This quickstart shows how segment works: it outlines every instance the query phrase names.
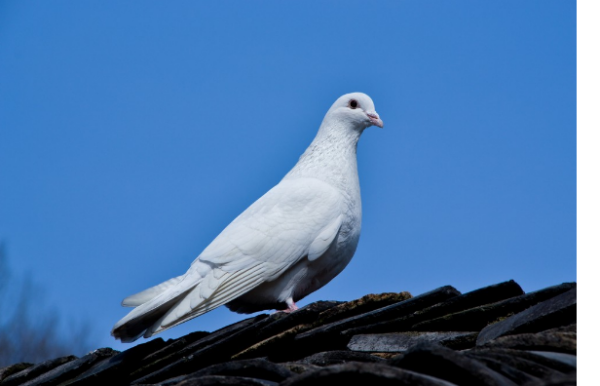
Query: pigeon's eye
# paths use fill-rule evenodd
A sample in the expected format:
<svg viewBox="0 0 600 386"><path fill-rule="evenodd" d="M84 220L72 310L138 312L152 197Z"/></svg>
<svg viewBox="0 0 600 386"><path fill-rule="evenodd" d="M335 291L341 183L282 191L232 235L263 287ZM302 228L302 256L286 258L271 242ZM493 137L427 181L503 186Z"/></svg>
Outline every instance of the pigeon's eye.
<svg viewBox="0 0 600 386"><path fill-rule="evenodd" d="M352 99L349 103L349 107L352 109L356 109L358 106L358 102L356 100Z"/></svg>

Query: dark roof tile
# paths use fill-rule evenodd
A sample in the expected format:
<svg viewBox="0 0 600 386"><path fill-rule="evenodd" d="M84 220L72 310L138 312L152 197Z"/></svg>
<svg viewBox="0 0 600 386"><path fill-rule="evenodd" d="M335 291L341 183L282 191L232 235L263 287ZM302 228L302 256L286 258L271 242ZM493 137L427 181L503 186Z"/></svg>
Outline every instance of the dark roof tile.
<svg viewBox="0 0 600 386"><path fill-rule="evenodd" d="M509 353L498 351L492 349L490 350L481 350L470 353L466 353L467 356L487 363L490 360L509 366L526 373L536 378L545 380L555 378L563 375L563 373L550 367L527 358L511 355ZM492 365L491 368L497 367L496 365Z"/></svg>
<svg viewBox="0 0 600 386"><path fill-rule="evenodd" d="M351 329L342 333L347 335L407 331L412 329L415 324L430 321L445 315L452 314L479 306L496 302L524 294L521 288L515 281L511 280L459 295L421 310L418 310L402 317L383 321Z"/></svg>
<svg viewBox="0 0 600 386"><path fill-rule="evenodd" d="M401 357L390 361L391 365L440 378L459 385L481 385L512 386L516 385L513 381L491 369L482 362L450 349L444 347L438 344L429 342L423 342L411 348Z"/></svg>
<svg viewBox="0 0 600 386"><path fill-rule="evenodd" d="M319 325L329 323L361 314L388 306L412 298L412 295L408 292L402 292L400 293L392 293L372 294L366 295L358 299L340 304L325 311L319 315Z"/></svg>
<svg viewBox="0 0 600 386"><path fill-rule="evenodd" d="M577 338L575 332L566 332L554 330L550 330L537 333L528 333L504 336L493 340L484 344L483 347L495 348L495 347L516 349L532 351L542 351L559 352L571 354L576 354Z"/></svg>
<svg viewBox="0 0 600 386"><path fill-rule="evenodd" d="M30 386L54 386L69 381L88 369L95 364L106 358L108 358L118 354L120 352L107 348L100 348L80 358L67 362L24 383L23 385Z"/></svg>
<svg viewBox="0 0 600 386"><path fill-rule="evenodd" d="M384 363L383 359L365 353L348 351L328 351L311 355L296 362L321 366L326 366L345 363L353 361L356 362L361 362Z"/></svg>
<svg viewBox="0 0 600 386"><path fill-rule="evenodd" d="M507 318L497 323L485 327L480 333L477 339L477 345L482 345L495 339L502 336L524 332L537 332L549 328L562 326L571 324L575 322L576 312L576 287L566 292L537 304L532 307Z"/></svg>
<svg viewBox="0 0 600 386"><path fill-rule="evenodd" d="M19 363L0 368L0 381L1 381L10 376L14 374L22 371L32 366L34 364L22 362L24 363Z"/></svg>
<svg viewBox="0 0 600 386"><path fill-rule="evenodd" d="M252 359L248 360L229 361L213 365L193 373L185 377L194 378L211 375L232 376L254 378L275 382L280 382L295 374L286 367L281 365L276 364L264 359Z"/></svg>
<svg viewBox="0 0 600 386"><path fill-rule="evenodd" d="M300 334L296 338L296 344L301 350L309 347L313 350L334 349L343 348L351 338L347 335L341 335L340 333L348 329L353 328L412 313L416 311L444 301L461 293L451 286L445 286L426 293L382 308L323 325Z"/></svg>
<svg viewBox="0 0 600 386"><path fill-rule="evenodd" d="M364 334L354 335L348 344L348 348L353 351L372 352L401 352L405 351L419 343L428 341L440 343L446 347L448 342L451 345L458 341L469 341L474 343L477 332L398 332L396 333L372 334Z"/></svg>
<svg viewBox="0 0 600 386"><path fill-rule="evenodd" d="M121 353L108 349L97 350L79 359L60 358L27 368L27 363L0 369L0 386L37 385L161 385L165 386L186 385L327 385L343 382L355 384L467 385L571 385L576 378L576 302L575 283L566 283L523 295L520 286L512 280L462 294L449 285L412 298L406 292L369 295L349 302L321 301L310 304L293 313L262 314L225 327L212 333L197 332L166 342L159 338L133 347Z"/></svg>
<svg viewBox="0 0 600 386"><path fill-rule="evenodd" d="M184 380L176 384L178 386L277 386L279 383L255 378L244 377L213 375L207 375L209 376L194 377ZM161 383L166 386L171 384L169 383Z"/></svg>
<svg viewBox="0 0 600 386"><path fill-rule="evenodd" d="M66 356L49 360L39 364L33 366L29 366L23 370L13 374L9 376L2 381L2 386L9 386L18 385L37 377L42 374L47 372L63 364L77 359L77 356Z"/></svg>
<svg viewBox="0 0 600 386"><path fill-rule="evenodd" d="M351 384L366 385L391 386L402 385L429 386L452 386L452 385L439 379L405 370L377 363L348 362L344 364L329 366L297 375L288 379L280 384L282 386L329 386L337 384Z"/></svg>
<svg viewBox="0 0 600 386"><path fill-rule="evenodd" d="M162 348L166 344L161 337L139 345L98 362L86 371L69 383L70 386L83 386L93 384L104 384L111 383L112 380L117 379L126 384L131 381L130 377L131 369L137 367L142 359L150 353Z"/></svg>
<svg viewBox="0 0 600 386"><path fill-rule="evenodd" d="M421 322L411 326L411 329L422 331L471 331L480 330L489 324L524 310L536 304L568 291L575 287L575 283L564 283L559 285L507 299L499 302L484 305L440 317L432 320Z"/></svg>

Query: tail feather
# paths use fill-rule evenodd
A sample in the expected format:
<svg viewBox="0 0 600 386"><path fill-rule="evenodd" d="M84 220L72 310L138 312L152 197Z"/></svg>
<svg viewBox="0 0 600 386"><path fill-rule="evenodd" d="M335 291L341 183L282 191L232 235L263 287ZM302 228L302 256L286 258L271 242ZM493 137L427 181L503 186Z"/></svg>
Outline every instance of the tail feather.
<svg viewBox="0 0 600 386"><path fill-rule="evenodd" d="M189 292L185 292L181 294L140 315L133 315L138 317L132 317L132 313L128 314L115 325L111 331L111 335L125 343L133 342L142 336L159 320ZM140 306L134 310L134 311L139 309L144 306Z"/></svg>
<svg viewBox="0 0 600 386"><path fill-rule="evenodd" d="M170 288L180 283L183 279L185 275L182 275L177 277L170 279L157 285L140 292L133 295L129 296L122 301L122 306L127 307L136 307L141 305L149 301L165 291Z"/></svg>
<svg viewBox="0 0 600 386"><path fill-rule="evenodd" d="M216 269L212 271L211 275L200 280L196 277L187 276L172 279L126 299L131 299L126 304L134 304L154 293L159 294L138 306L116 324L111 332L114 337L124 342L132 342L142 336L148 338L164 330L175 326L214 309L247 292L263 282L264 266L258 264L249 268L232 273L227 273ZM167 283L176 283L161 292L156 289Z"/></svg>
<svg viewBox="0 0 600 386"><path fill-rule="evenodd" d="M146 330L143 337L147 338L206 313L224 304L261 284L265 281L260 277L263 273L265 267L259 266L255 266L238 272L224 276L223 280L215 291L209 297L202 293L204 288L198 286L188 292L183 296L163 315L155 321L153 325Z"/></svg>
<svg viewBox="0 0 600 386"><path fill-rule="evenodd" d="M186 283L182 276L169 280L156 286L126 298L123 302L129 304L134 304L149 296L152 293L159 293L138 306L116 323L110 334L123 342L132 342L144 335L147 329L153 326L155 322L163 317L167 313L199 283L191 279ZM156 289L171 281L175 283L160 292ZM125 301L132 298L135 300Z"/></svg>

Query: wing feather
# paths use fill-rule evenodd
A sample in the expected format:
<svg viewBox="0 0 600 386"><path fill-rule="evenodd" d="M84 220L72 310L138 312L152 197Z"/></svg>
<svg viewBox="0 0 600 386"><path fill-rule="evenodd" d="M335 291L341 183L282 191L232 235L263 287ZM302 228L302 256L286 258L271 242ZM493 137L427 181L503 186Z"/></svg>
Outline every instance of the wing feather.
<svg viewBox="0 0 600 386"><path fill-rule="evenodd" d="M180 283L183 279L183 275L168 280L157 285L135 294L130 296L126 298L122 301L122 306L127 307L136 307L154 298L168 289Z"/></svg>
<svg viewBox="0 0 600 386"><path fill-rule="evenodd" d="M195 289L191 291L182 299L167 313L155 323L152 327L148 329L144 336L149 337L166 329L170 328L208 312L226 303L256 287L265 281L261 278L263 271L262 266L258 265L235 273L229 273L223 276L223 281L216 291L210 297L206 298L200 297Z"/></svg>
<svg viewBox="0 0 600 386"><path fill-rule="evenodd" d="M186 274L157 286L126 299L128 304L134 305L147 299L114 326L112 334L123 339L134 339L142 334L147 337L196 317L230 301L250 291L265 282L272 281L304 257L315 259L325 252L339 230L343 213L341 204L344 200L338 190L326 183L312 178L285 179L259 199L241 214L218 235L194 261ZM151 300L149 294L156 294Z"/></svg>

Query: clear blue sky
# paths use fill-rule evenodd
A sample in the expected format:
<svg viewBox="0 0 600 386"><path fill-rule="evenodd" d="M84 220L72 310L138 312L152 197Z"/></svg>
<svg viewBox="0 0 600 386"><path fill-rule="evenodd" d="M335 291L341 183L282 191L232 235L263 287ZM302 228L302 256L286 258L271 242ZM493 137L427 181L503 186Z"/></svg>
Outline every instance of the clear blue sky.
<svg viewBox="0 0 600 386"><path fill-rule="evenodd" d="M575 1L487 1L280 2L116 1L0 1L0 237L16 274L28 272L45 289L47 302L58 308L65 320L84 318L92 321L99 345L124 349L109 336L110 327L128 311L119 306L122 298L184 272L190 263L233 218L280 180L312 140L327 109L340 95L358 90L371 95L386 128L370 128L363 134L358 151L363 204L363 229L357 253L348 268L328 285L298 304L324 299L350 300L372 292L409 291L415 295L449 283L463 292L512 278L529 291L576 279L576 19ZM213 330L245 317L221 308L159 336L176 337L195 330Z"/></svg>

